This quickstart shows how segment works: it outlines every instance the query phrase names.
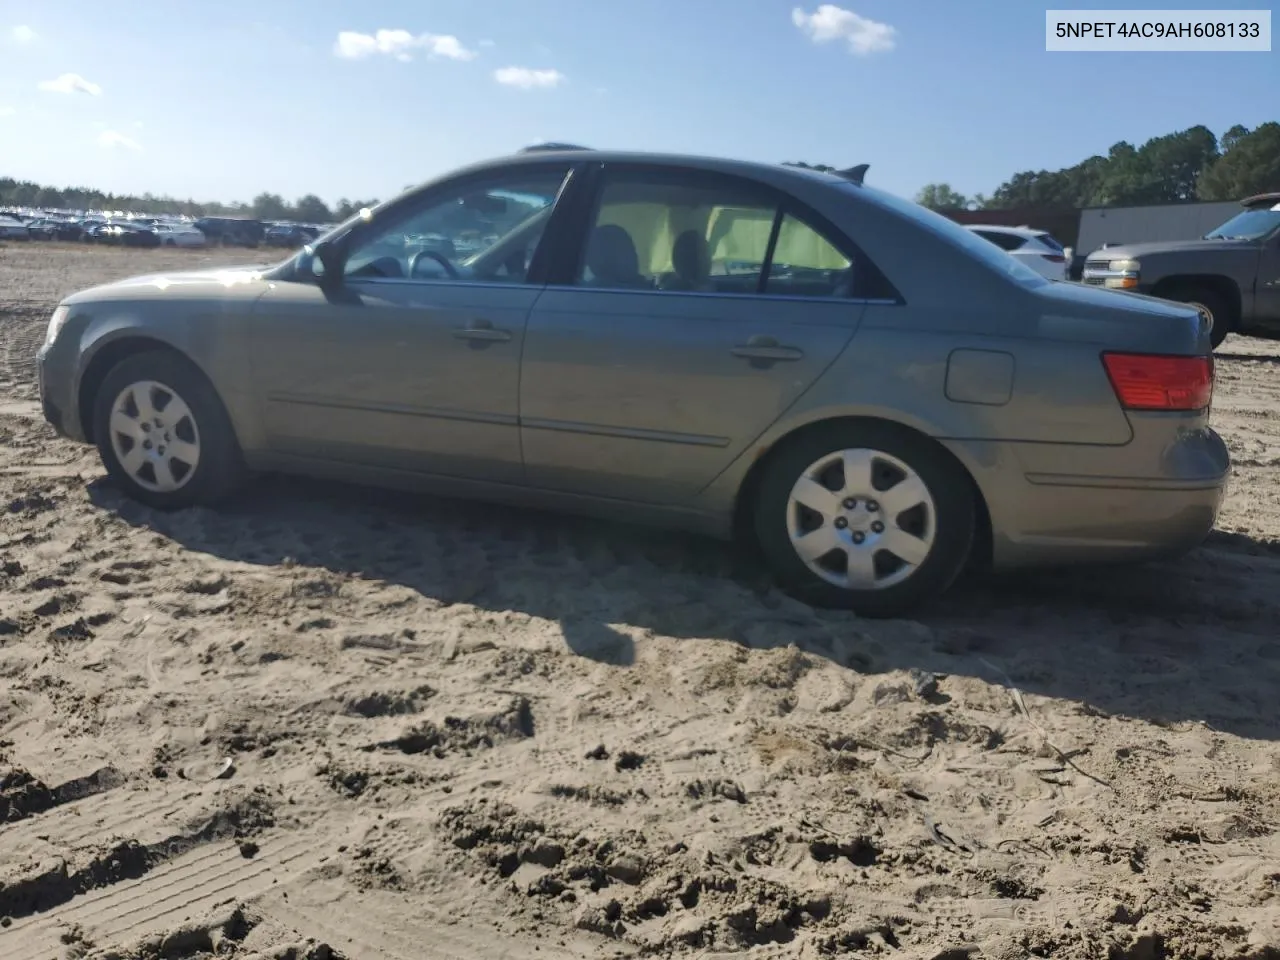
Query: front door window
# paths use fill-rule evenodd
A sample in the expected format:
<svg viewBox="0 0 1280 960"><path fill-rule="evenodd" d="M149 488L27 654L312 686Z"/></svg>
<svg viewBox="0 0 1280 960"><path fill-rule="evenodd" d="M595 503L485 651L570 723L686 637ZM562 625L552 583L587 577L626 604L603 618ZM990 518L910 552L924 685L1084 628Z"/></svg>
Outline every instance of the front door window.
<svg viewBox="0 0 1280 960"><path fill-rule="evenodd" d="M398 217L396 210L388 211L388 223L380 228L375 220L350 249L344 273L348 280L403 280L493 283L524 283L535 250L549 221L556 198L568 168L549 168L504 175L486 183L471 183L436 197L424 206Z"/></svg>

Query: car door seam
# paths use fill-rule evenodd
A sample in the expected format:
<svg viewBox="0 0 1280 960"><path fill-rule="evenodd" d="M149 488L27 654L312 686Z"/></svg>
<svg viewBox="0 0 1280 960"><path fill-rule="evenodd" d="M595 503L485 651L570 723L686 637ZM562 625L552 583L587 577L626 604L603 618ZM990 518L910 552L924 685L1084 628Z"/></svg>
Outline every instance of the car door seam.
<svg viewBox="0 0 1280 960"><path fill-rule="evenodd" d="M779 423L824 379L827 374L851 348L866 314L866 304L859 314L858 320L850 326L848 337L840 350L836 351L831 359L813 378L810 382L793 400L787 407L783 410L743 447L742 453L728 464L696 493L694 497L700 496L713 486L745 456Z"/></svg>

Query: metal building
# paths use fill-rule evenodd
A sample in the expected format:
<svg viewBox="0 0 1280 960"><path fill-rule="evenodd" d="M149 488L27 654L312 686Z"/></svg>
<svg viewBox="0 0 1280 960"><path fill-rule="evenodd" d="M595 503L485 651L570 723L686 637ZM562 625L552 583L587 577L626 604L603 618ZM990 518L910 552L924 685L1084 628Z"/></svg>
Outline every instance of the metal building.
<svg viewBox="0 0 1280 960"><path fill-rule="evenodd" d="M1086 208L1081 211L1077 252L1090 253L1107 244L1154 242L1198 239L1241 211L1239 202L1227 201L1124 207L1102 207Z"/></svg>

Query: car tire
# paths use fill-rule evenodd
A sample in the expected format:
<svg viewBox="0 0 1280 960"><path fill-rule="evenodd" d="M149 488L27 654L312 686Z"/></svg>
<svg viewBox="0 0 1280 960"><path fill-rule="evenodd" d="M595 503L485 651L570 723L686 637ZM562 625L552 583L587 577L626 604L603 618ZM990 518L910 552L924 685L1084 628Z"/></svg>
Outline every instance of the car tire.
<svg viewBox="0 0 1280 960"><path fill-rule="evenodd" d="M865 421L823 427L782 445L764 465L754 504L754 527L763 555L782 586L798 598L817 606L849 609L866 617L892 617L913 614L943 594L964 569L974 544L977 512L976 492L969 476L945 450L921 435L885 422ZM818 540L801 542L817 533Z"/></svg>
<svg viewBox="0 0 1280 960"><path fill-rule="evenodd" d="M94 404L94 439L109 477L130 497L156 509L169 510L216 503L236 492L248 476L243 457L227 411L212 384L194 364L174 351L156 350L128 356L109 371L99 387ZM142 417L147 411L138 401L148 403L153 416Z"/></svg>
<svg viewBox="0 0 1280 960"><path fill-rule="evenodd" d="M1211 333L1211 345L1215 350L1223 342L1234 327L1232 311L1227 300L1214 290L1208 288L1191 286L1180 289L1170 298L1185 304L1197 307L1208 314L1212 322Z"/></svg>

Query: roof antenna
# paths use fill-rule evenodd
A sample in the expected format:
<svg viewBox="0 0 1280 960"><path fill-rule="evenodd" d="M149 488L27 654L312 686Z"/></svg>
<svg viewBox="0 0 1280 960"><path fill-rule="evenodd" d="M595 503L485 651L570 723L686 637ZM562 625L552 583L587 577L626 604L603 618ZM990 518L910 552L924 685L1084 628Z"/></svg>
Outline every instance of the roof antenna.
<svg viewBox="0 0 1280 960"><path fill-rule="evenodd" d="M862 184L866 173L869 168L869 164L864 163L845 170L838 171L838 175L857 184Z"/></svg>

